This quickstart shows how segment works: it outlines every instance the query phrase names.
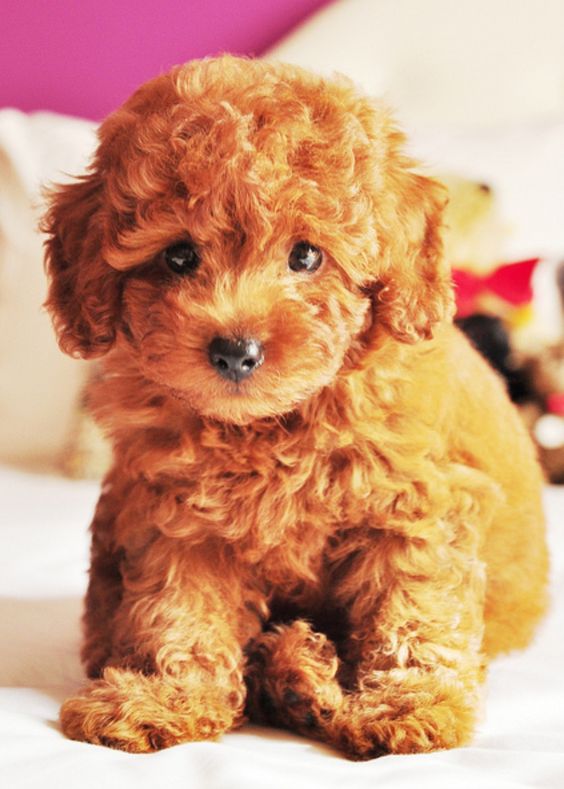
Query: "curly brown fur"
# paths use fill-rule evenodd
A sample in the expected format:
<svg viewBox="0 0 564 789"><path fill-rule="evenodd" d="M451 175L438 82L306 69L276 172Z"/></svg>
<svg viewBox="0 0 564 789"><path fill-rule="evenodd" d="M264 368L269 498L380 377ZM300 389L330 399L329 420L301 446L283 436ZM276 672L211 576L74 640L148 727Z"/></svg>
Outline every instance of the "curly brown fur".
<svg viewBox="0 0 564 789"><path fill-rule="evenodd" d="M451 324L452 294L441 243L442 187L416 171L386 108L358 94L346 79L324 80L294 67L226 57L183 65L147 84L101 126L97 155L87 176L54 192L46 220L49 303L63 350L86 357L103 356L104 374L91 394L92 409L114 443L114 460L95 515L83 658L92 681L61 709L62 728L71 737L138 752L215 736L243 722L245 713L333 743L354 759L456 746L472 736L487 657L526 644L544 607L547 566L540 501L541 478L531 444L497 377ZM216 338L260 344L264 358L244 380L227 380L209 349ZM316 271L295 270L288 266L300 241L323 255ZM177 243L196 253L185 276L170 269Z"/></svg>

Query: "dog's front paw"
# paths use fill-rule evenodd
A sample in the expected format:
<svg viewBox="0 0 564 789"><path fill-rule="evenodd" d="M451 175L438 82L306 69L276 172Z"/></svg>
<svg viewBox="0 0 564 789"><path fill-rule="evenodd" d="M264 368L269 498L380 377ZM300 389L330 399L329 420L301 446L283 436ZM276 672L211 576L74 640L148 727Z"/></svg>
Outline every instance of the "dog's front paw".
<svg viewBox="0 0 564 789"><path fill-rule="evenodd" d="M178 740L164 727L157 727L149 721L140 708L135 711L128 710L122 699L116 699L112 690L103 688L101 682L90 687L80 694L67 700L63 705L60 712L60 720L63 731L70 739L88 742L135 753L148 752L173 745Z"/></svg>
<svg viewBox="0 0 564 789"><path fill-rule="evenodd" d="M237 706L225 703L225 699L215 698L213 691L207 695L188 693L184 687L165 681L158 677L117 669L106 669L102 679L94 681L79 694L67 700L61 708L60 717L63 732L71 739L89 742L134 753L155 751L188 741L212 739L236 724L238 716Z"/></svg>
<svg viewBox="0 0 564 789"><path fill-rule="evenodd" d="M476 711L457 696L449 697L446 693L437 698L432 691L426 692L422 691L402 697L400 691L394 700L389 693L386 699L368 693L351 694L332 723L332 742L354 760L371 759L389 753L401 754L426 752L453 748L466 743L472 733Z"/></svg>
<svg viewBox="0 0 564 789"><path fill-rule="evenodd" d="M88 742L134 753L148 752L173 745L178 741L162 728L158 729L147 721L139 720L124 716L122 704L115 705L110 698L104 699L99 691L95 695L86 690L85 692L67 700L61 708L60 719L63 731L70 739Z"/></svg>

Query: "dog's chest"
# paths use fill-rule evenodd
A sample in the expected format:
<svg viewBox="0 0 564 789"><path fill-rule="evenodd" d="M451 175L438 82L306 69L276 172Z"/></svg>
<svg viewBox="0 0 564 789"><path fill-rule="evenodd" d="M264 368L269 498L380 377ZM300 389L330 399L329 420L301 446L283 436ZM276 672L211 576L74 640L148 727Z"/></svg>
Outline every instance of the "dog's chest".
<svg viewBox="0 0 564 789"><path fill-rule="evenodd" d="M212 529L225 538L234 541L241 556L254 563L269 565L270 574L275 575L284 572L284 565L291 565L296 572L309 574L307 567L322 554L324 544L340 514L340 502L331 495L332 482L329 464L321 458L308 457L286 463L277 458L266 465L260 463L235 471L227 469L212 477L204 477L197 497L214 513Z"/></svg>
<svg viewBox="0 0 564 789"><path fill-rule="evenodd" d="M166 452L164 441L162 452L143 453L143 470L133 495L128 497L136 511L121 522L138 523L140 517L167 537L182 540L186 546L210 539L226 544L241 562L253 565L256 572L277 587L319 584L327 567L336 537L344 529L361 524L372 510L383 508L396 493L389 490L389 477L379 455L366 447L343 450L342 446L321 446L318 439L313 447L302 435L283 439L278 436L252 436L231 432L227 438L218 433L198 435L198 440Z"/></svg>
<svg viewBox="0 0 564 789"><path fill-rule="evenodd" d="M227 543L240 561L249 563L277 586L320 578L325 544L342 518L342 496L335 484L334 469L328 456L307 451L302 457L298 451L282 453L275 448L256 446L200 451L192 462L169 469L163 475L164 467L151 475L153 481L143 483L142 496L136 496L137 506L141 506L161 533L169 537L181 539L188 546L190 542L200 542L209 538Z"/></svg>

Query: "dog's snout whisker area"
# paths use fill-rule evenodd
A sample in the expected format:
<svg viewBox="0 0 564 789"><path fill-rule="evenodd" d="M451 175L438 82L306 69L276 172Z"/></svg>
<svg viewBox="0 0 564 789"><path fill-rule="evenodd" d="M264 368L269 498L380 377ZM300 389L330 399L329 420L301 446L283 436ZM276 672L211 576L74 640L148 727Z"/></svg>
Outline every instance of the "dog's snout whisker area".
<svg viewBox="0 0 564 789"><path fill-rule="evenodd" d="M228 380L239 382L249 377L264 362L264 350L261 342L255 339L237 339L233 340L221 337L215 337L208 347L208 356L211 364L220 376Z"/></svg>

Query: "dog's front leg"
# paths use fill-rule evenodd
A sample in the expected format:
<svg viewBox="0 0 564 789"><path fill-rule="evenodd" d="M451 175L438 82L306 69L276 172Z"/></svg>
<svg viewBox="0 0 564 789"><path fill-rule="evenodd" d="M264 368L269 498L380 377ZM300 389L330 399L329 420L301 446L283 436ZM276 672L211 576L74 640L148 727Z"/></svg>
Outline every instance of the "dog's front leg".
<svg viewBox="0 0 564 789"><path fill-rule="evenodd" d="M396 534L381 534L368 549L356 555L340 581L341 603L349 605L350 629L343 657L348 667L350 689L330 725L329 738L352 758L369 758L385 753L407 753L454 747L464 743L472 733L480 700L480 684L484 677L485 663L481 650L483 630L484 569L476 555L476 546L443 524L429 530L434 539L415 538ZM448 539L440 537L450 531Z"/></svg>
<svg viewBox="0 0 564 789"><path fill-rule="evenodd" d="M232 728L242 719L245 698L242 645L261 626L252 611L255 600L242 587L242 580L222 556L218 546L205 544L190 548L180 540L157 536L139 553L126 551L122 571L124 592L112 627L112 652L101 675L63 705L61 712L62 728L69 737L134 752L150 751L186 741L212 738Z"/></svg>
<svg viewBox="0 0 564 789"><path fill-rule="evenodd" d="M91 528L92 537L90 558L89 581L84 607L83 620L84 639L81 652L81 656L88 678L99 678L112 653L112 635L114 620L123 595L121 569L124 553L114 542L115 522L122 506L122 502L128 494L127 485L112 472L104 481L103 491L98 502Z"/></svg>

